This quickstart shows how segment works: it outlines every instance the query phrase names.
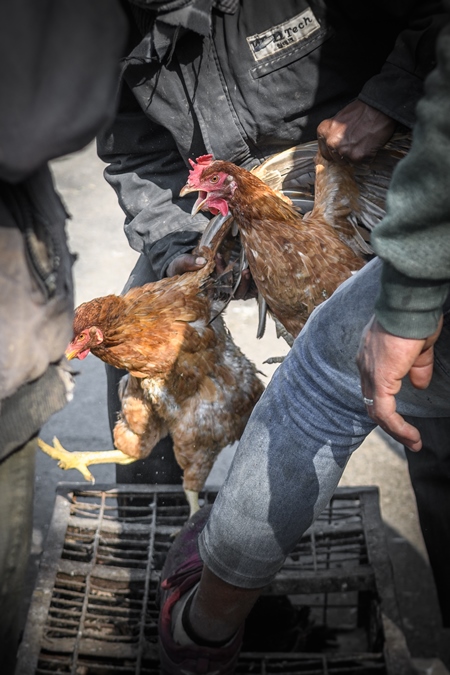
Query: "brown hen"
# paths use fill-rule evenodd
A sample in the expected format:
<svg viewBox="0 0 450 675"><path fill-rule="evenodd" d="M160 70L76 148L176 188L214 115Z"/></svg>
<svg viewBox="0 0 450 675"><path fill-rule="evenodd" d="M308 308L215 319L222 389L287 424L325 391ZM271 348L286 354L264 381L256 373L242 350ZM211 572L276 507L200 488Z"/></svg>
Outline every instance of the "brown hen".
<svg viewBox="0 0 450 675"><path fill-rule="evenodd" d="M361 234L360 225L370 230L384 215L384 202L393 168L406 153L410 143L409 136L399 136L382 149L371 165L359 167L328 162L320 155L316 143L309 143L289 150L273 157L251 172L225 161L214 160L211 155L200 157L192 166L187 183L180 194L200 191L192 214L204 209L225 216L230 212L237 226L253 279L270 312L294 338L298 335L313 309L330 296L339 285L365 264L372 249ZM314 207L303 216L294 206L289 196L311 197L314 191Z"/></svg>
<svg viewBox="0 0 450 675"><path fill-rule="evenodd" d="M84 458L88 464L113 461L125 463L146 457L160 439L169 434L173 437L175 458L183 471L183 485L192 513L198 509L198 492L202 489L215 460L222 449L240 438L252 410L264 388L253 365L238 348L220 317L210 321L216 311L210 298L211 274L214 268L214 255L211 249L202 247L199 252L208 260L206 266L197 272L191 272L132 289L123 296L109 295L80 305L76 310L74 322L74 337L65 354L69 358L85 358L90 352L112 366L128 370L129 374L122 380L120 389L122 408L120 417L114 429L115 453L76 453L50 449L49 454L60 461L64 468L79 468L85 475Z"/></svg>

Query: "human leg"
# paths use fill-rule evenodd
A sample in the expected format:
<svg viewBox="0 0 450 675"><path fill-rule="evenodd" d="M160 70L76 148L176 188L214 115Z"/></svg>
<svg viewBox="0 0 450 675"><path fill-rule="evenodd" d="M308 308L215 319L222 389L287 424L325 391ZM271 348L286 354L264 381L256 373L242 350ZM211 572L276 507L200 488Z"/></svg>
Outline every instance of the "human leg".
<svg viewBox="0 0 450 675"><path fill-rule="evenodd" d="M432 398L438 384L443 399L446 395L447 410L436 407L433 417L424 417L420 415L405 415L406 420L419 429L423 443L422 451L413 452L405 447L411 481L415 494L421 528L428 554L437 592L444 627L450 628L450 579L448 574L450 542L450 358L450 295L444 306L444 320L440 337L435 346L433 379L431 385L423 394ZM439 411L440 417L436 416Z"/></svg>
<svg viewBox="0 0 450 675"><path fill-rule="evenodd" d="M0 654L1 672L7 675L13 672L22 618L20 613L31 540L35 465L35 454L38 432L52 414L65 406L70 386L66 371L61 367L52 364L40 378L24 385L13 395L1 401L0 418Z"/></svg>
<svg viewBox="0 0 450 675"><path fill-rule="evenodd" d="M162 675L177 675L182 672L187 675L197 673L220 675L232 675L239 655L243 634L243 622L262 589L243 589L231 586L217 577L204 566L199 555L198 538L209 515L211 506L205 506L187 521L172 546L161 574L159 629L160 662ZM202 608L206 607L208 613L198 615L195 606L196 602ZM213 629L211 633L208 624L211 619ZM201 586L200 597L200 603L197 598ZM194 605L193 613L190 605Z"/></svg>
<svg viewBox="0 0 450 675"><path fill-rule="evenodd" d="M354 329L345 319L342 307L350 301L346 296L330 315L319 310L297 340L288 356L279 368L253 412L239 445L228 476L220 491L208 520L201 532L197 532L198 544L197 560L203 559L204 567L197 592L182 611L185 621L197 640L217 643L235 635L265 586L272 580L288 553L329 500L335 490L350 454L374 427L363 404L354 356L357 348ZM361 331L374 306L367 301L361 322ZM339 341L322 338L334 335L333 330L339 335ZM163 672L177 672L174 668ZM375 268L374 279L379 277Z"/></svg>
<svg viewBox="0 0 450 675"><path fill-rule="evenodd" d="M0 539L0 659L2 674L11 675L14 671L15 659L22 626L21 606L22 606L31 540L34 487L35 455L38 441L34 438L0 463L0 512L1 516Z"/></svg>
<svg viewBox="0 0 450 675"><path fill-rule="evenodd" d="M330 499L350 455L374 427L363 404L359 375L355 360L362 330L373 313L374 302L378 292L380 263L375 260L341 286L331 299L319 307L313 314L285 360L280 366L254 410L240 443L228 476L220 492L200 540L201 555L208 567L222 579L243 587L259 587L269 582L280 567L286 555ZM396 400L400 414L426 418L448 414L450 403L450 317L447 313L441 336L435 346L435 367L432 380L427 390L417 390L406 379Z"/></svg>
<svg viewBox="0 0 450 675"><path fill-rule="evenodd" d="M450 557L450 417L425 419L416 417L408 417L407 421L419 429L423 442L422 451L415 453L405 447L411 481L416 499L420 524L434 578L444 627L450 628L450 577L448 572Z"/></svg>
<svg viewBox="0 0 450 675"><path fill-rule="evenodd" d="M290 551L332 496L349 457L374 427L364 407L355 358L362 330L372 314L379 281L379 263L375 261L342 286L334 296L316 311L296 341L288 356L279 368L253 412L240 443L228 476L220 491L209 518L199 536L199 553L208 571L202 575L199 588L189 609L188 622L196 634L214 641L215 637L235 631L240 618L230 610L232 604L241 603L244 615L248 610L248 589L257 592L271 581ZM448 405L448 384L439 372L427 392L413 390L406 382L399 401L401 413L431 416L436 408L443 409ZM217 579L231 587L222 593ZM222 623L228 617L226 632ZM222 605L216 604L221 596Z"/></svg>
<svg viewBox="0 0 450 675"><path fill-rule="evenodd" d="M21 607L32 532L32 514L37 434L53 413L63 409L74 386L65 361L60 362L71 333L73 306L71 270L73 258L67 247L65 231L66 212L54 188L50 170L44 165L18 184L0 181L0 284L1 292L0 315L0 619L0 670L7 675L13 671L21 625Z"/></svg>

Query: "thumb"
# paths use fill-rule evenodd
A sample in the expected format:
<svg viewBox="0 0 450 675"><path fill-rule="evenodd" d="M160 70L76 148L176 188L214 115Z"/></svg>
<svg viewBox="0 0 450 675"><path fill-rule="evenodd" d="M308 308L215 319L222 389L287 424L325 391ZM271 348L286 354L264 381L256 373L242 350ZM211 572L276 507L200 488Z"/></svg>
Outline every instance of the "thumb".
<svg viewBox="0 0 450 675"><path fill-rule="evenodd" d="M434 350L433 346L431 346L421 353L418 357L416 361L412 366L409 373L410 380L414 387L421 389L426 389L429 385L433 374L434 356Z"/></svg>
<svg viewBox="0 0 450 675"><path fill-rule="evenodd" d="M443 316L441 316L436 331L425 340L424 346L422 351L418 356L411 368L409 375L411 383L417 388L424 389L428 387L432 378L434 361L434 345L438 338L441 332L443 324Z"/></svg>
<svg viewBox="0 0 450 675"><path fill-rule="evenodd" d="M167 267L166 276L169 277L200 269L202 267L206 264L206 259L202 256L185 253L175 258Z"/></svg>

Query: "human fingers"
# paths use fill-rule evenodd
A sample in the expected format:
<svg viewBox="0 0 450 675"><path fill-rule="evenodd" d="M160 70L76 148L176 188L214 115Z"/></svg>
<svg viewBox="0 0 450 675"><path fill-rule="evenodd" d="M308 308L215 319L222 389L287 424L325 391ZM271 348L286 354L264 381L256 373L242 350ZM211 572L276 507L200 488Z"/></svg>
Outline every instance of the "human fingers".
<svg viewBox="0 0 450 675"><path fill-rule="evenodd" d="M191 271L195 271L203 267L206 263L206 259L203 257L185 253L175 258L167 267L166 276L170 277Z"/></svg>
<svg viewBox="0 0 450 675"><path fill-rule="evenodd" d="M377 424L388 434L396 440L409 448L413 451L419 451L422 447L422 442L419 430L415 427L407 422L396 410L396 406L395 397L388 395L379 394L375 396L373 405L366 407L369 415L373 421Z"/></svg>
<svg viewBox="0 0 450 675"><path fill-rule="evenodd" d="M406 422L396 410L396 402L395 395L400 391L403 377L408 373L420 354L424 341L403 339L393 335L384 330L373 316L362 333L360 344L356 360L360 374L362 395L368 415L382 428L390 435L413 450L421 450L421 440L419 431L414 427Z"/></svg>
<svg viewBox="0 0 450 675"><path fill-rule="evenodd" d="M347 162L344 156L339 153L339 148L345 133L345 126L341 124L333 118L323 120L317 129L317 135L319 151L324 158L329 161L334 161L338 163Z"/></svg>
<svg viewBox="0 0 450 675"><path fill-rule="evenodd" d="M441 332L443 324L443 317L441 316L437 329L433 334L426 338L422 351L418 356L411 368L409 375L411 383L417 388L422 389L426 389L430 383L433 374L434 358L434 345Z"/></svg>
<svg viewBox="0 0 450 675"><path fill-rule="evenodd" d="M424 389L428 385L431 378L433 363L433 345L438 333L426 339L403 338L392 334L385 330L374 316L362 332L362 334L356 360L360 373L363 391L372 393L381 390L395 395L400 389L402 379L409 373L414 385Z"/></svg>
<svg viewBox="0 0 450 675"><path fill-rule="evenodd" d="M414 387L421 389L426 389L429 385L433 374L434 356L434 350L432 346L420 354L411 368L409 375L410 380Z"/></svg>
<svg viewBox="0 0 450 675"><path fill-rule="evenodd" d="M389 384L388 388L383 388L375 376L373 370L367 367L360 354L358 365L360 371L361 383L361 387L363 398L367 413L372 420L397 441L405 445L413 450L420 450L422 444L419 431L414 427L405 421L403 417L396 411L396 403L395 394L400 390L401 382L399 381Z"/></svg>
<svg viewBox="0 0 450 675"><path fill-rule="evenodd" d="M391 137L395 130L396 122L391 118L380 111L360 101L356 100L347 105L332 118L323 121L317 129L319 148L323 156L330 161L358 163L372 159Z"/></svg>

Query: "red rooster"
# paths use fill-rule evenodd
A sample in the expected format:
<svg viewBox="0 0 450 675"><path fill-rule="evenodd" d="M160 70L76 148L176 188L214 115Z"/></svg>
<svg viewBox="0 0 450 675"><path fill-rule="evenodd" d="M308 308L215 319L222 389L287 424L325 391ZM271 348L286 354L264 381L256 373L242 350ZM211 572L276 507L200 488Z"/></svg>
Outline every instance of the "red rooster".
<svg viewBox="0 0 450 675"><path fill-rule="evenodd" d="M187 183L180 192L182 196L194 191L200 192L192 212L207 210L214 214L232 215L237 226L253 279L270 312L294 338L298 335L313 309L330 296L339 285L364 265L371 250L361 234L358 224L371 229L384 214L384 201L394 165L406 154L410 139L402 135L383 148L370 166L344 166L325 160L318 151L317 142L296 147L273 157L251 172L225 161L216 160L210 155L199 157L192 166ZM313 210L302 216L281 190L291 187L301 187L304 195L312 192L315 156L315 194Z"/></svg>

